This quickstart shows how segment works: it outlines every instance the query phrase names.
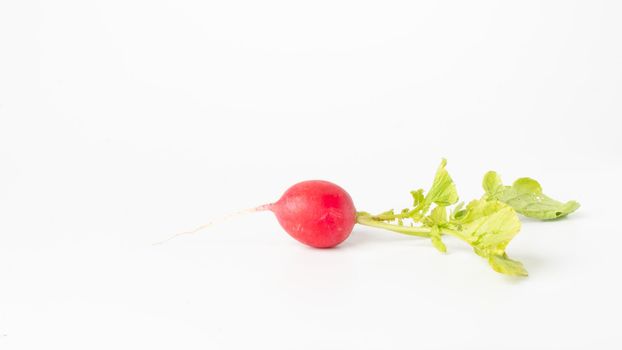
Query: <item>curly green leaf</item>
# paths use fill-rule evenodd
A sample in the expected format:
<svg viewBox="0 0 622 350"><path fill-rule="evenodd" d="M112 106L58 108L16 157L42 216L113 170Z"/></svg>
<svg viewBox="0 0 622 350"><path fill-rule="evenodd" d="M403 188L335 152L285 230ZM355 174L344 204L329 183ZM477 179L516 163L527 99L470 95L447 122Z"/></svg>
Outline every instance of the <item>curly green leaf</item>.
<svg viewBox="0 0 622 350"><path fill-rule="evenodd" d="M484 176L483 185L485 192L484 198L488 200L498 200L509 205L522 215L533 218L544 220L549 220L561 218L577 210L580 206L578 202L574 201L569 201L564 203L551 198L544 194L540 185L536 180L527 177L516 180L512 186L503 186L500 176L496 172L490 171Z"/></svg>

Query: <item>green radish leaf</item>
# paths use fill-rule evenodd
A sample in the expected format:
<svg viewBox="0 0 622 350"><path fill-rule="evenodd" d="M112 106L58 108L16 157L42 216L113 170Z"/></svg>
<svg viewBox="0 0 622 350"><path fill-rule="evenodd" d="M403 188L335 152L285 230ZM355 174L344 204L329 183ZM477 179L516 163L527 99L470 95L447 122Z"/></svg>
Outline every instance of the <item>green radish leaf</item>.
<svg viewBox="0 0 622 350"><path fill-rule="evenodd" d="M505 249L510 242L520 230L521 224L514 210L508 206L488 216L484 217L464 226L464 230L469 234L478 237L474 245L480 252L484 252L486 256L495 254L500 255L505 253Z"/></svg>
<svg viewBox="0 0 622 350"><path fill-rule="evenodd" d="M514 208L517 212L528 217L544 220L549 220L561 218L577 210L581 206L577 201L569 201L565 203L558 201L547 196L543 193L542 188L536 180L527 177L516 180L512 186L503 186L499 175L491 171L484 176L483 185L485 192L484 198L488 200L497 200L507 204Z"/></svg>
<svg viewBox="0 0 622 350"><path fill-rule="evenodd" d="M445 168L447 160L443 159L436 172L432 186L426 195L422 189L411 192L413 203L412 207L399 210L390 210L377 215L372 215L366 212L357 212L357 220L359 224L376 227L412 236L429 238L433 246L441 252L446 252L447 248L442 239L443 235L451 235L469 244L477 254L486 259L493 270L503 274L515 276L527 276L527 272L522 263L509 258L506 253L506 248L522 227L517 212L527 216L547 220L561 217L573 212L580 206L575 200L563 203L544 195L538 182L530 178L520 178L511 186L504 186L499 175L492 171L486 173L482 182L485 193L481 199L471 201L466 205L462 202L457 204L458 196L454 182Z"/></svg>
<svg viewBox="0 0 622 350"><path fill-rule="evenodd" d="M497 255L493 255L489 257L488 261L491 267L497 272L508 275L517 276L526 276L529 274L521 262L510 259L505 255L501 256Z"/></svg>
<svg viewBox="0 0 622 350"><path fill-rule="evenodd" d="M495 195L501 190L503 189L503 186L501 178L495 171L490 171L485 174L482 184L484 189L487 194Z"/></svg>
<svg viewBox="0 0 622 350"><path fill-rule="evenodd" d="M459 225L464 225L472 223L474 221L478 220L496 213L502 209L508 207L507 205L498 201L473 200L466 205L466 208L461 210L462 214L460 215L456 215L452 222Z"/></svg>
<svg viewBox="0 0 622 350"><path fill-rule="evenodd" d="M446 206L454 204L458 201L458 196L455 184L445 168L447 161L443 159L437 171L431 188L425 198L425 201L428 205L432 203L443 206Z"/></svg>
<svg viewBox="0 0 622 350"><path fill-rule="evenodd" d="M521 264L512 260L507 257L505 250L509 243L520 230L521 224L517 215L513 208L505 204L498 201L474 200L468 204L465 213L459 219L453 218L452 223L461 230L458 233L459 237L471 245L477 254L487 259L495 271L506 274L515 275L526 275L526 271Z"/></svg>
<svg viewBox="0 0 622 350"><path fill-rule="evenodd" d="M429 226L442 226L446 224L447 222L447 216L446 207L442 206L436 206L431 212L429 216L426 219L425 223Z"/></svg>
<svg viewBox="0 0 622 350"><path fill-rule="evenodd" d="M425 198L424 196L423 189L419 189L419 190L410 192L412 197L413 197L413 207L417 207L422 203L423 203Z"/></svg>
<svg viewBox="0 0 622 350"><path fill-rule="evenodd" d="M492 255L504 255L506 247L512 239L520 230L521 224L515 211L509 206L497 201L473 200L467 207L467 212L461 222L462 233L475 249L478 254L485 257Z"/></svg>
<svg viewBox="0 0 622 350"><path fill-rule="evenodd" d="M450 216L450 220L453 221L458 220L466 214L466 210L463 209L465 204L463 203L465 202L459 202L451 211Z"/></svg>

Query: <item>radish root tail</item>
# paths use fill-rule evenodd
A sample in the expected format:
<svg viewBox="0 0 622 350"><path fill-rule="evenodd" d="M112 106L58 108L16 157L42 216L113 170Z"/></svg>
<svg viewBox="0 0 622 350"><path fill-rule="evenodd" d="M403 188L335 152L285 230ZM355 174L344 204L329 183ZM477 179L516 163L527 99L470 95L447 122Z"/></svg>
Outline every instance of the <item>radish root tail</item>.
<svg viewBox="0 0 622 350"><path fill-rule="evenodd" d="M266 210L269 210L271 204L267 204L252 208L246 209L231 213L223 216L219 218L213 220L205 224L199 226L194 229L177 233L161 241L156 242L151 245L160 245L165 243L180 236L185 235L191 235L215 225L223 223L230 220L244 215L249 213Z"/></svg>

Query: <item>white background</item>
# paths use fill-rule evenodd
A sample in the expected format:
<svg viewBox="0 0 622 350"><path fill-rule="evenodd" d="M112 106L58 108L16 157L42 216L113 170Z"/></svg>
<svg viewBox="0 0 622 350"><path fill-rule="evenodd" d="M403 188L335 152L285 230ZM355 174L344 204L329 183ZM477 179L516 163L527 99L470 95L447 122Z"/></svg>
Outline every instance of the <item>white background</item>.
<svg viewBox="0 0 622 350"><path fill-rule="evenodd" d="M618 1L310 1L71 1L3 0L0 4L0 349L619 349L622 344L619 328L620 300L620 179L622 175L622 3ZM522 175L537 178L552 197L578 200L583 205L575 215L557 222L524 221L523 230L507 249L511 257L523 261L531 275L524 280L499 275L462 243L448 238L449 253L440 255L428 241L357 226L349 239L334 250L313 250L291 239L269 213L258 213L155 247L151 243L231 211L276 200L287 187L300 180L320 178L336 182L349 191L359 210L378 211L410 205L409 190L429 186L440 159L445 157L463 200L481 196L481 176L490 168L499 171L507 183Z"/></svg>

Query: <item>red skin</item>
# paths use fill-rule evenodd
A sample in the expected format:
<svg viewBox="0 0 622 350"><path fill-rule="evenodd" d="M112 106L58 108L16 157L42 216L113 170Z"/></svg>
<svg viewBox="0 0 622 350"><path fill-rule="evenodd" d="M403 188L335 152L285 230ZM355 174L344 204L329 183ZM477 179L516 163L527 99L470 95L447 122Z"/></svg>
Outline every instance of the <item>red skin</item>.
<svg viewBox="0 0 622 350"><path fill-rule="evenodd" d="M277 202L265 207L273 211L282 227L293 237L300 242L316 248L328 248L336 246L342 242L349 236L356 221L356 210L350 196L344 189L330 182L318 180L311 180L298 183L289 188Z"/></svg>

